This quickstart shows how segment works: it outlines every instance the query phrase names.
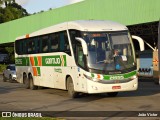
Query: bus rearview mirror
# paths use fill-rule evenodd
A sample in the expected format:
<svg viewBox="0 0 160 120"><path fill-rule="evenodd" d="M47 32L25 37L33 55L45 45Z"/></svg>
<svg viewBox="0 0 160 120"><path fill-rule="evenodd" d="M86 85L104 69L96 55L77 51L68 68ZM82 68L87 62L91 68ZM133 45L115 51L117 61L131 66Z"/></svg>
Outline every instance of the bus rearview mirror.
<svg viewBox="0 0 160 120"><path fill-rule="evenodd" d="M156 51L156 48L153 47L147 42L140 37L138 36L132 35L132 39L134 39L138 41L139 42L140 50L140 51L144 51L145 50L145 46L144 43L154 51Z"/></svg>
<svg viewBox="0 0 160 120"><path fill-rule="evenodd" d="M137 40L139 44L140 50L140 51L144 51L145 49L144 43L143 39L138 36L132 35L132 39Z"/></svg>

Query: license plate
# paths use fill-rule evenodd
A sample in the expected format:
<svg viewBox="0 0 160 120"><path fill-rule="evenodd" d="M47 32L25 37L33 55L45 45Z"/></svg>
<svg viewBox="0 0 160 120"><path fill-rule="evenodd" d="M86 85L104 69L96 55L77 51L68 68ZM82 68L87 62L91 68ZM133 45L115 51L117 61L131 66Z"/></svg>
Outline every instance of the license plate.
<svg viewBox="0 0 160 120"><path fill-rule="evenodd" d="M113 91L114 90L117 89L121 89L121 86L112 86Z"/></svg>

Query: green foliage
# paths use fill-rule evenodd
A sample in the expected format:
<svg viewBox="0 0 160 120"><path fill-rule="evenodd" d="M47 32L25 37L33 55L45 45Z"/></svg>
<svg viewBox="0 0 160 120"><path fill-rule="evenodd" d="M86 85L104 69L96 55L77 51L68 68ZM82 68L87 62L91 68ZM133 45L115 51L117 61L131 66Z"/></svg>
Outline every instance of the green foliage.
<svg viewBox="0 0 160 120"><path fill-rule="evenodd" d="M7 8L8 4L13 3L15 3L15 0L0 0L0 4L2 7L3 3Z"/></svg>
<svg viewBox="0 0 160 120"><path fill-rule="evenodd" d="M13 53L14 51L14 47L5 47L5 49L9 54L9 55Z"/></svg>
<svg viewBox="0 0 160 120"><path fill-rule="evenodd" d="M20 5L19 5L14 1L16 0L0 0L0 23L8 22L9 21L24 17L24 16L28 16L29 15L27 11ZM1 7L4 6L6 7Z"/></svg>
<svg viewBox="0 0 160 120"><path fill-rule="evenodd" d="M6 7L8 8L4 9L4 13L5 15L3 19L6 23L7 22L11 20L14 20L14 15L13 15L10 7Z"/></svg>
<svg viewBox="0 0 160 120"><path fill-rule="evenodd" d="M0 73L1 73L5 70L7 65L4 64L0 64Z"/></svg>
<svg viewBox="0 0 160 120"><path fill-rule="evenodd" d="M4 20L4 10L1 6L0 8L0 22L1 24Z"/></svg>
<svg viewBox="0 0 160 120"><path fill-rule="evenodd" d="M15 63L14 48L15 47L5 47L5 49L7 52L9 56L8 61L7 59L8 63Z"/></svg>

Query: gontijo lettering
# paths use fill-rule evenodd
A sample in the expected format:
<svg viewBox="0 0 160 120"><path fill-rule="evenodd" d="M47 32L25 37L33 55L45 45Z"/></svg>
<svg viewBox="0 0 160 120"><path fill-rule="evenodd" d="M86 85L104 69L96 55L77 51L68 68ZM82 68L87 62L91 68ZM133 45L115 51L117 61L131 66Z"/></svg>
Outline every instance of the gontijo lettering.
<svg viewBox="0 0 160 120"><path fill-rule="evenodd" d="M66 55L56 55L54 56L42 56L42 66L66 66Z"/></svg>
<svg viewBox="0 0 160 120"><path fill-rule="evenodd" d="M46 64L60 64L60 58L46 58L45 61Z"/></svg>

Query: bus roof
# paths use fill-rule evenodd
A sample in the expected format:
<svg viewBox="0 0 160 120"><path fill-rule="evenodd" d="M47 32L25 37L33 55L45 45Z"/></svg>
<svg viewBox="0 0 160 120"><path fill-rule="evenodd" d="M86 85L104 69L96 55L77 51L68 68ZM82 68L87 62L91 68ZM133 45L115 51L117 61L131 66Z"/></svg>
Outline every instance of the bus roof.
<svg viewBox="0 0 160 120"><path fill-rule="evenodd" d="M29 37L32 37L41 35L50 33L55 32L61 31L69 29L74 29L82 31L92 31L90 32L95 31L117 31L128 30L126 26L123 25L112 21L100 20L79 20L75 21L66 22L59 24L48 27L37 31L30 34L29 33ZM26 38L26 35L22 36L17 38L17 39L21 39Z"/></svg>

